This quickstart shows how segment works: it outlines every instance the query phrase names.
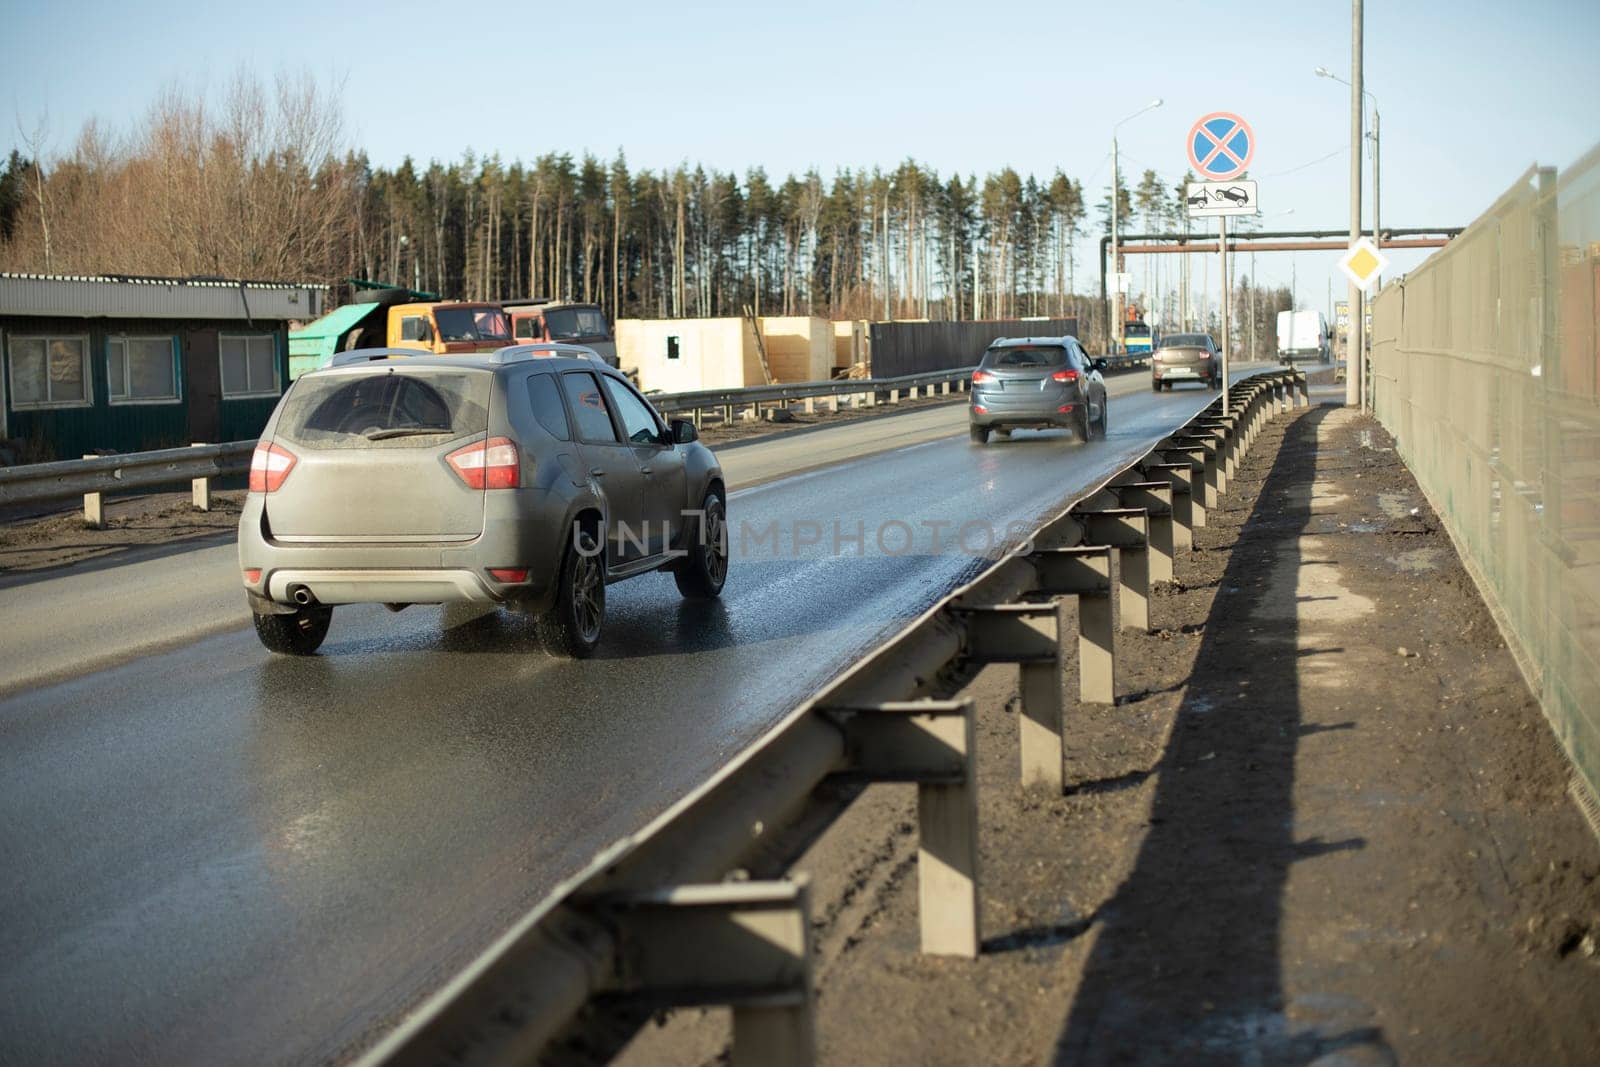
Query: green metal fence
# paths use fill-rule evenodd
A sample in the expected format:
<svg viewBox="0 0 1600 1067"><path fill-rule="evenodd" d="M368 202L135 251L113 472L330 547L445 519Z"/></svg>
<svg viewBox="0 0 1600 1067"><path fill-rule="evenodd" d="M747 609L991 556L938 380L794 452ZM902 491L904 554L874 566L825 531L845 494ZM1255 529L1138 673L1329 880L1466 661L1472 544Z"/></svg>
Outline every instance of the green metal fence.
<svg viewBox="0 0 1600 1067"><path fill-rule="evenodd" d="M1557 175L1554 168L1531 167L1486 213L1446 248L1378 296L1373 313L1373 396L1376 415L1398 439L1400 452L1437 509L1505 631L1554 730L1593 794L1600 793L1600 391L1600 332L1600 147Z"/></svg>

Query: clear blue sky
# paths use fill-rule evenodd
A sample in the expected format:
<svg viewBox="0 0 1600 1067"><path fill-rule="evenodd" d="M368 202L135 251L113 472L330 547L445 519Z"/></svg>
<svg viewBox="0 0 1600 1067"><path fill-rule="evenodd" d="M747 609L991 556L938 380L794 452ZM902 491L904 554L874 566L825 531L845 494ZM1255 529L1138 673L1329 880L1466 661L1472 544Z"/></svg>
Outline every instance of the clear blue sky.
<svg viewBox="0 0 1600 1067"><path fill-rule="evenodd" d="M1092 203L1105 195L1111 124L1159 95L1166 104L1121 128L1122 160L1134 179L1147 166L1173 181L1186 169L1183 138L1193 120L1213 110L1234 110L1251 121L1260 144L1252 165L1266 213L1295 208L1269 227L1347 228L1348 89L1311 73L1320 64L1348 77L1350 6L1346 0L1243 3L1230 0L1131 3L1021 2L886 4L824 1L769 9L758 3L561 3L223 5L0 0L0 98L8 108L7 148L48 113L52 149L66 152L86 118L124 129L173 81L199 91L220 90L242 65L267 78L279 70L309 70L325 83L342 82L349 132L376 163L459 158L466 149L525 159L553 150L611 155L621 147L634 167L664 167L686 160L741 172L760 164L771 174L924 161L942 172L982 173L1007 165L1045 177L1058 168L1083 182ZM1516 2L1367 0L1366 81L1382 107L1383 221L1389 226L1465 224L1532 163L1565 165L1600 140L1600 4L1593 0L1520 0ZM1302 300L1321 303L1334 256L1302 254L1295 259ZM1263 281L1289 281L1288 256L1261 259ZM1418 257L1398 253L1401 270Z"/></svg>

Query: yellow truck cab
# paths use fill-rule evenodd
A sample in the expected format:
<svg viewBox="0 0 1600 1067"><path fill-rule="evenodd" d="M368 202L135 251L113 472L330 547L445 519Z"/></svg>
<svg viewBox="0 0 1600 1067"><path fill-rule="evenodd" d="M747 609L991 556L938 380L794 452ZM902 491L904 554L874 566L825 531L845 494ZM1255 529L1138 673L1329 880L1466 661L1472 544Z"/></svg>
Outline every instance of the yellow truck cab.
<svg viewBox="0 0 1600 1067"><path fill-rule="evenodd" d="M351 279L357 288L353 301L289 332L290 379L310 370L327 366L337 353L354 350L393 347L437 354L464 354L495 351L513 344L510 318L500 304L477 302L444 302L431 293Z"/></svg>
<svg viewBox="0 0 1600 1067"><path fill-rule="evenodd" d="M495 351L513 344L509 317L498 304L459 302L415 302L389 307L387 341L388 347L413 349L438 354L457 354Z"/></svg>

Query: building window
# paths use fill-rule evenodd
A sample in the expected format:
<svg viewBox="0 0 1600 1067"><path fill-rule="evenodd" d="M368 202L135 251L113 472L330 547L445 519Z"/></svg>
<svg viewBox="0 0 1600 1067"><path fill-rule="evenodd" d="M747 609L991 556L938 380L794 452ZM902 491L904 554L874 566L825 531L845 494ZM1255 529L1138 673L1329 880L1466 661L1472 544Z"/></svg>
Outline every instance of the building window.
<svg viewBox="0 0 1600 1067"><path fill-rule="evenodd" d="M176 347L171 337L133 337L118 336L109 338L107 356L107 378L111 403L173 403L178 402L176 358Z"/></svg>
<svg viewBox="0 0 1600 1067"><path fill-rule="evenodd" d="M223 335L219 338L222 394L224 398L274 397L280 394L275 337L269 335Z"/></svg>
<svg viewBox="0 0 1600 1067"><path fill-rule="evenodd" d="M92 402L88 357L89 347L87 337L35 337L13 337L9 340L11 405L14 409L89 406Z"/></svg>

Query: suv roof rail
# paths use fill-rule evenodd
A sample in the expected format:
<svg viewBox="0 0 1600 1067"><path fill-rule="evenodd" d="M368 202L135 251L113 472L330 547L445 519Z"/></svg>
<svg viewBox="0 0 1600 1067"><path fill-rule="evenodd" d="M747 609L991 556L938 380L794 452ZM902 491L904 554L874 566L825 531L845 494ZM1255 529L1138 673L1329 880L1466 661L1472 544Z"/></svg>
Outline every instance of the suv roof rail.
<svg viewBox="0 0 1600 1067"><path fill-rule="evenodd" d="M486 357L492 362L502 364L538 358L561 357L587 359L604 364L595 351L589 347L562 343L536 343L515 345L499 349Z"/></svg>
<svg viewBox="0 0 1600 1067"><path fill-rule="evenodd" d="M380 348L378 349L358 349L334 354L327 366L336 367L388 359L392 357L408 357L425 353L416 350L391 348Z"/></svg>

